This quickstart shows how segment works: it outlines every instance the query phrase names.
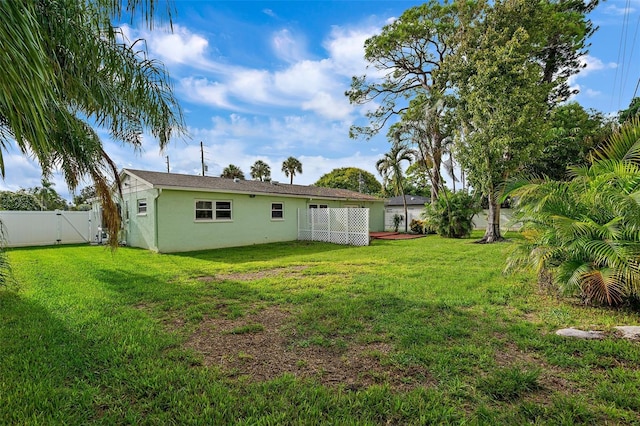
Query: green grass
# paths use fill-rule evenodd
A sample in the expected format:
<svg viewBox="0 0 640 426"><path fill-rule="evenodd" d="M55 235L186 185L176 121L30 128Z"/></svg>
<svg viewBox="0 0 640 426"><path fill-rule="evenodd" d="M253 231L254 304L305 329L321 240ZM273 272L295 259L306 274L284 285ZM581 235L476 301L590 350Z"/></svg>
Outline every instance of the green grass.
<svg viewBox="0 0 640 426"><path fill-rule="evenodd" d="M9 250L16 288L0 289L0 424L415 424L581 424L640 424L640 344L610 337L601 341L566 340L553 334L557 328L572 327L610 331L616 325L640 323L638 313L578 306L540 293L529 275L501 275L510 244L477 245L468 240L450 240L432 236L420 240L374 241L371 246L356 248L317 243L296 242L168 255L129 248L118 249L115 255L101 247L65 246ZM322 384L323 371L302 377L287 372L261 382L212 362L188 342L197 333L231 323L219 336L249 340L271 334L263 315L276 308L285 318L280 330L286 338L286 350L328 354L346 365L355 363L356 349L379 366L374 372L362 367L359 378L368 378L367 385ZM254 357L246 348L230 349L236 363L251 363ZM300 358L292 365L306 368L312 361Z"/></svg>

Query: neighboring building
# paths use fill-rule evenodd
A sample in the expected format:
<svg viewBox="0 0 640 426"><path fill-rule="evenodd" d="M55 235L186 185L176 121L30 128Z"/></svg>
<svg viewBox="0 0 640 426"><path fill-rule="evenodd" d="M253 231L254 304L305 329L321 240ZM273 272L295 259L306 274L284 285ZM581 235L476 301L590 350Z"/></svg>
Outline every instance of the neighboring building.
<svg viewBox="0 0 640 426"><path fill-rule="evenodd" d="M393 217L397 214L404 218L405 213L404 211L403 196L395 196L385 201L385 230L394 230ZM430 198L428 197L409 195L405 195L407 207L408 222L409 226L412 220L422 220L421 215L425 207L425 204L430 203ZM404 230L404 221L399 228L400 229Z"/></svg>
<svg viewBox="0 0 640 426"><path fill-rule="evenodd" d="M121 204L126 243L131 246L145 248L160 252L178 252L296 240L298 235L298 209L321 208L369 208L369 231L382 231L384 227L384 200L368 195L348 190L245 180L230 179L124 169L121 175L123 198Z"/></svg>

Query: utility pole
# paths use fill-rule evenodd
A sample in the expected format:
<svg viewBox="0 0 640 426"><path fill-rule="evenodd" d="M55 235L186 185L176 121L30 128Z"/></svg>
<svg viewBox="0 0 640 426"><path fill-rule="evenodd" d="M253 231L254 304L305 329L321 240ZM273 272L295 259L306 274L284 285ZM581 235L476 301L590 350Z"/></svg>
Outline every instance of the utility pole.
<svg viewBox="0 0 640 426"><path fill-rule="evenodd" d="M169 157L167 154L166 158L167 172L168 173L170 173L170 168Z"/></svg>
<svg viewBox="0 0 640 426"><path fill-rule="evenodd" d="M202 172L202 176L205 176L205 172L204 155L203 147L203 143L201 140L200 144L201 152L201 160Z"/></svg>

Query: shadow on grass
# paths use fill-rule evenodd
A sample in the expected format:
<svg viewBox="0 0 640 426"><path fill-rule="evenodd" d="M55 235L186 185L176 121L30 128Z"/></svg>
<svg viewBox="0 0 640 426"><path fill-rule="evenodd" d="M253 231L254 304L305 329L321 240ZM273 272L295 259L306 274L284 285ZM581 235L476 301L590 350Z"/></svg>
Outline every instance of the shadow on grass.
<svg viewBox="0 0 640 426"><path fill-rule="evenodd" d="M193 258L198 260L223 261L226 263L243 263L261 261L268 261L292 256L292 250L296 250L296 255L303 255L305 256L347 249L353 249L353 247L327 243L303 241L295 241L263 244L247 246L235 247L187 252L173 253L167 254L172 256Z"/></svg>
<svg viewBox="0 0 640 426"><path fill-rule="evenodd" d="M96 353L94 343L80 334L69 329L63 321L52 315L43 307L11 291L0 291L0 361L0 424L49 423L87 423L91 418L96 389L91 385L93 377L105 369L105 362Z"/></svg>

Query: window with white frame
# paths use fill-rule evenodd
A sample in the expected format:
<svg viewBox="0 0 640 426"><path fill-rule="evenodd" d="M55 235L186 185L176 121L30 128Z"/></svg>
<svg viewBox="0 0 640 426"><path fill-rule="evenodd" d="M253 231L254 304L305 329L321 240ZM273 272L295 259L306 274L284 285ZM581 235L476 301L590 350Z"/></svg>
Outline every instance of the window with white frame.
<svg viewBox="0 0 640 426"><path fill-rule="evenodd" d="M223 221L232 219L232 205L231 201L220 201L200 200L196 200L195 205L195 220L200 221Z"/></svg>
<svg viewBox="0 0 640 426"><path fill-rule="evenodd" d="M309 204L309 208L311 209L320 208L328 208L328 205L324 204Z"/></svg>
<svg viewBox="0 0 640 426"><path fill-rule="evenodd" d="M232 220L232 205L231 201L215 201L215 220Z"/></svg>
<svg viewBox="0 0 640 426"><path fill-rule="evenodd" d="M284 220L284 204L280 202L276 202L278 203L271 203L271 219L274 220Z"/></svg>
<svg viewBox="0 0 640 426"><path fill-rule="evenodd" d="M146 215L147 211L147 200L145 199L138 199L137 202L137 214L140 215Z"/></svg>
<svg viewBox="0 0 640 426"><path fill-rule="evenodd" d="M213 220L213 201L196 200L195 205L195 220Z"/></svg>

